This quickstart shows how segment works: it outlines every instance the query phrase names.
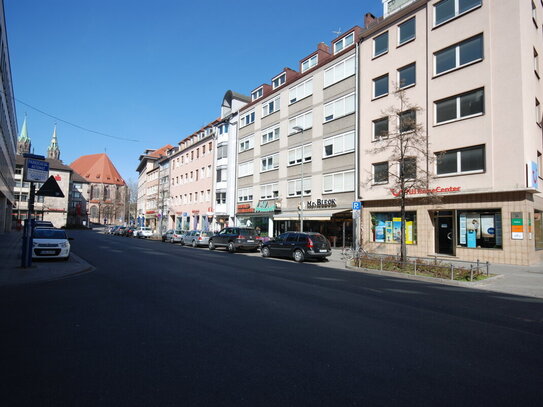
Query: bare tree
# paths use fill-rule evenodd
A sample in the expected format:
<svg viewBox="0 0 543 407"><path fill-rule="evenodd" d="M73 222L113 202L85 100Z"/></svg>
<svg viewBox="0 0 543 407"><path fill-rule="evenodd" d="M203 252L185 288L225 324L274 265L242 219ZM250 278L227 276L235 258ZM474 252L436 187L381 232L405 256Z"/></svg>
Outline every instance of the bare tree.
<svg viewBox="0 0 543 407"><path fill-rule="evenodd" d="M136 219L137 215L137 211L138 189L138 182L133 180L132 178L129 178L127 182L127 200L126 198L127 206L127 216L126 218L129 223L132 219Z"/></svg>
<svg viewBox="0 0 543 407"><path fill-rule="evenodd" d="M401 217L400 260L405 261L407 255L406 238L406 204L412 194L422 194L428 197L433 194L429 187L431 176L431 163L433 159L429 152L429 146L427 133L421 124L417 122L417 115L422 109L418 106L410 103L404 91L397 89L394 93L398 103L383 112L387 119L382 121L379 131L375 135L376 141L368 152L374 154L389 153L389 160L387 165L379 168L374 168L374 173L370 177L372 182L376 179L386 179L391 186L391 190L400 208Z"/></svg>

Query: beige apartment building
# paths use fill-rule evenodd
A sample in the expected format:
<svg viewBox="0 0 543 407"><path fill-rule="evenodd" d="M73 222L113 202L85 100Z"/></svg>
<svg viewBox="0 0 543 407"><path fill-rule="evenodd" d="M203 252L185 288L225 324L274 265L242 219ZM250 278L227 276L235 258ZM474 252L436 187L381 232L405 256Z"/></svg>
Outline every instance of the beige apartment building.
<svg viewBox="0 0 543 407"><path fill-rule="evenodd" d="M478 260L498 263L531 264L543 260L542 210L542 120L541 103L543 99L540 62L543 52L543 3L539 0L440 0L392 1L384 0L384 17L370 21L360 38L360 146L362 214L362 234L364 247L372 252L396 254L399 250L401 220L394 177L401 170L397 156L391 149L379 149L395 131L413 131L402 120L412 118L427 137L427 149L418 152L411 150L409 158L418 165L410 177L420 177L426 165L430 171L429 186L432 200L424 188L409 189L406 219L406 238L409 256L438 256L473 261ZM401 105L395 92L400 87L408 100ZM400 114L390 114L390 108Z"/></svg>
<svg viewBox="0 0 543 407"><path fill-rule="evenodd" d="M217 121L215 121L179 142L177 151L170 156L170 201L169 224L170 228L186 230L210 230L213 220L214 212L212 199L214 148L214 139Z"/></svg>
<svg viewBox="0 0 543 407"><path fill-rule="evenodd" d="M271 84L264 84L251 91L251 102L240 109L238 122L236 218L238 224L258 228L263 237L271 237L287 231L300 230L303 220L303 230L319 232L328 237L334 246L351 245L353 232L351 208L357 194L356 169L356 74L357 70L356 45L362 28L356 26L336 38L330 46L320 42L315 51L299 61L298 71L287 68L271 79Z"/></svg>

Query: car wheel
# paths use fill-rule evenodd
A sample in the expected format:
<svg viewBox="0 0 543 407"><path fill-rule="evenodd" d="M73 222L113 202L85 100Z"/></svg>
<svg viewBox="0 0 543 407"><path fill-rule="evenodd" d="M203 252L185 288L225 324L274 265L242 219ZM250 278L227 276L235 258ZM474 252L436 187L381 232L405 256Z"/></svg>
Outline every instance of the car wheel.
<svg viewBox="0 0 543 407"><path fill-rule="evenodd" d="M208 246L209 250L214 250L215 248L215 246L212 240L209 240Z"/></svg>
<svg viewBox="0 0 543 407"><path fill-rule="evenodd" d="M227 248L230 253L234 253L236 249L234 244L233 242L229 242Z"/></svg>
<svg viewBox="0 0 543 407"><path fill-rule="evenodd" d="M298 249L294 251L293 256L294 260L297 262L303 262L305 257L303 252L301 252L303 251Z"/></svg>
<svg viewBox="0 0 543 407"><path fill-rule="evenodd" d="M193 240L192 243L192 247L195 248L197 247L197 244L195 240Z"/></svg>
<svg viewBox="0 0 543 407"><path fill-rule="evenodd" d="M266 246L265 246L261 248L261 253L262 257L269 257L270 255L270 249Z"/></svg>

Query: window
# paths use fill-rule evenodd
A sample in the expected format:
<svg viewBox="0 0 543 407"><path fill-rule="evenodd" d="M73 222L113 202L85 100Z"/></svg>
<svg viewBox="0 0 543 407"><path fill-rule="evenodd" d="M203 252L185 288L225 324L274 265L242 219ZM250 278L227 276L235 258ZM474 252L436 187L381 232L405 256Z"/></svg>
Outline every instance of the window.
<svg viewBox="0 0 543 407"><path fill-rule="evenodd" d="M451 175L465 173L473 173L485 171L485 149L483 145L447 151L436 154L436 171L437 175Z"/></svg>
<svg viewBox="0 0 543 407"><path fill-rule="evenodd" d="M278 168L279 166L279 156L278 154L275 154L261 158L261 170L259 171L263 172L273 170Z"/></svg>
<svg viewBox="0 0 543 407"><path fill-rule="evenodd" d="M254 122L255 118L255 112L253 111L246 114L241 117L241 123L240 127L243 127L248 125Z"/></svg>
<svg viewBox="0 0 543 407"><path fill-rule="evenodd" d="M414 39L416 35L416 18L414 17L404 22L398 26L398 45L402 45Z"/></svg>
<svg viewBox="0 0 543 407"><path fill-rule="evenodd" d="M377 57L384 54L388 52L388 31L374 38L373 43L373 57Z"/></svg>
<svg viewBox="0 0 543 407"><path fill-rule="evenodd" d="M388 183L389 172L388 169L388 162L380 162L382 163L377 163L372 165L372 174L373 184L381 184Z"/></svg>
<svg viewBox="0 0 543 407"><path fill-rule="evenodd" d="M304 72L313 67L317 65L318 61L318 55L315 55L302 62L301 67L301 72Z"/></svg>
<svg viewBox="0 0 543 407"><path fill-rule="evenodd" d="M280 98L278 95L277 97L264 103L262 107L262 115L263 117L273 113L279 110L280 108Z"/></svg>
<svg viewBox="0 0 543 407"><path fill-rule="evenodd" d="M484 114L484 89L477 89L479 90L472 91L435 102L435 120L436 124L441 124L465 118L475 117Z"/></svg>
<svg viewBox="0 0 543 407"><path fill-rule="evenodd" d="M253 148L254 141L254 137L255 136L251 135L240 139L239 144L239 151L240 153L248 150Z"/></svg>
<svg viewBox="0 0 543 407"><path fill-rule="evenodd" d="M502 248L502 219L501 210L466 210L457 212L458 245L469 248Z"/></svg>
<svg viewBox="0 0 543 407"><path fill-rule="evenodd" d="M483 35L480 34L476 36L451 46L439 51L434 54L435 75L439 75L465 66L483 60Z"/></svg>
<svg viewBox="0 0 543 407"><path fill-rule="evenodd" d="M355 137L354 130L346 133L338 135L325 139L323 143L323 157L325 158L334 156L354 151Z"/></svg>
<svg viewBox="0 0 543 407"><path fill-rule="evenodd" d="M352 93L328 103L324 105L324 122L327 122L349 114L353 113L355 109L355 100L354 93Z"/></svg>
<svg viewBox="0 0 543 407"><path fill-rule="evenodd" d="M291 135L297 133L297 131L293 129L295 128L293 127L300 127L305 130L312 127L312 111L311 111L304 113L293 118L289 119L289 135Z"/></svg>
<svg viewBox="0 0 543 407"><path fill-rule="evenodd" d="M278 198L279 194L278 189L278 183L273 183L271 184L261 185L260 190L260 199L269 199Z"/></svg>
<svg viewBox="0 0 543 407"><path fill-rule="evenodd" d="M275 89L282 85L286 82L286 73L283 73L278 76L272 79L272 88Z"/></svg>
<svg viewBox="0 0 543 407"><path fill-rule="evenodd" d="M409 109L411 110L404 111L399 114L399 129L400 133L406 133L404 132L414 131L416 128L416 111L413 109Z"/></svg>
<svg viewBox="0 0 543 407"><path fill-rule="evenodd" d="M406 180L415 180L417 175L417 163L415 157L407 157L398 163L399 169L399 176L404 178Z"/></svg>
<svg viewBox="0 0 543 407"><path fill-rule="evenodd" d="M17 167L15 170L15 174L18 175L22 174L22 169L21 167Z"/></svg>
<svg viewBox="0 0 543 407"><path fill-rule="evenodd" d="M401 239L401 228L402 218L400 212L382 212L384 213L371 212L371 237L372 241L380 243L400 243ZM405 244L417 244L416 221L416 212L405 212Z"/></svg>
<svg viewBox="0 0 543 407"><path fill-rule="evenodd" d="M354 173L354 169L350 171L340 172L323 176L323 193L337 193L341 192L354 191L355 178Z"/></svg>
<svg viewBox="0 0 543 407"><path fill-rule="evenodd" d="M221 135L228 132L229 125L227 124L229 123L225 123L225 124L219 126L219 135Z"/></svg>
<svg viewBox="0 0 543 407"><path fill-rule="evenodd" d="M248 202L253 200L253 194L252 187L247 187L249 188L242 188L238 189L238 202Z"/></svg>
<svg viewBox="0 0 543 407"><path fill-rule="evenodd" d="M444 0L434 5L434 26L440 25L477 7L481 5L482 0Z"/></svg>
<svg viewBox="0 0 543 407"><path fill-rule="evenodd" d="M398 80L399 88L404 89L415 85L416 81L416 63L411 64L406 66L402 68L398 69Z"/></svg>
<svg viewBox="0 0 543 407"><path fill-rule="evenodd" d="M533 50L533 59L534 71L538 79L540 78L539 71L539 63L538 54L535 48Z"/></svg>
<svg viewBox="0 0 543 407"><path fill-rule="evenodd" d="M311 78L289 89L289 103L292 104L296 102L305 98L306 97L311 95L313 91L312 82L312 78Z"/></svg>
<svg viewBox="0 0 543 407"><path fill-rule="evenodd" d="M238 169L239 167L238 176L241 177L248 176L253 174L253 162L251 161L247 161L249 162L240 163Z"/></svg>
<svg viewBox="0 0 543 407"><path fill-rule="evenodd" d="M195 192L194 195L194 202L198 202L198 192Z"/></svg>
<svg viewBox="0 0 543 407"><path fill-rule="evenodd" d="M333 44L334 51L334 55L335 54L341 51L350 45L354 43L354 32L352 32Z"/></svg>
<svg viewBox="0 0 543 407"><path fill-rule="evenodd" d="M227 144L219 144L217 148L217 159L227 158L228 154L227 153L227 148L228 148Z"/></svg>
<svg viewBox="0 0 543 407"><path fill-rule="evenodd" d="M226 192L216 192L216 203L219 204L225 204L226 202Z"/></svg>
<svg viewBox="0 0 543 407"><path fill-rule="evenodd" d="M533 22L537 28L537 11L535 3L533 1L531 2L532 18Z"/></svg>
<svg viewBox="0 0 543 407"><path fill-rule="evenodd" d="M388 138L389 132L389 121L388 117L384 117L373 121L373 140L375 141Z"/></svg>
<svg viewBox="0 0 543 407"><path fill-rule="evenodd" d="M288 181L287 188L287 193L288 197L301 196L302 192L302 186L301 179L297 179ZM306 196L311 194L311 178L304 178L303 186L304 188L303 195Z"/></svg>
<svg viewBox="0 0 543 407"><path fill-rule="evenodd" d="M387 74L377 78L373 79L373 99L383 96L387 95L389 91L389 78L388 74Z"/></svg>
<svg viewBox="0 0 543 407"><path fill-rule="evenodd" d="M252 101L256 100L263 96L263 87L260 87L251 93L251 95Z"/></svg>
<svg viewBox="0 0 543 407"><path fill-rule="evenodd" d="M227 180L227 168L225 167L220 167L216 170L217 174L217 178L216 182L223 182Z"/></svg>
<svg viewBox="0 0 543 407"><path fill-rule="evenodd" d="M535 116L536 122L540 127L541 125L542 120L541 113L541 108L539 100L536 97L535 102Z"/></svg>
<svg viewBox="0 0 543 407"><path fill-rule="evenodd" d="M355 74L355 56L353 55L341 61L329 68L325 70L324 79L324 87L329 86Z"/></svg>
<svg viewBox="0 0 543 407"><path fill-rule="evenodd" d="M262 132L261 139L261 144L266 144L279 139L280 135L280 127L278 126L274 126L276 127L266 129Z"/></svg>
<svg viewBox="0 0 543 407"><path fill-rule="evenodd" d="M288 165L290 166L302 163L302 155L303 157L303 162L310 162L312 157L311 153L312 149L311 148L311 144L308 144L301 146L288 150Z"/></svg>

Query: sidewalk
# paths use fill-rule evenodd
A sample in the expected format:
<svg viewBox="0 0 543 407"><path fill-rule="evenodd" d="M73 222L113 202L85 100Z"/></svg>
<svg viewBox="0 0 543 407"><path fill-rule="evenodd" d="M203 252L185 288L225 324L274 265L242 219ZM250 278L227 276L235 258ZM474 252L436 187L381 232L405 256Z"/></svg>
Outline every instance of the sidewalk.
<svg viewBox="0 0 543 407"><path fill-rule="evenodd" d="M485 280L473 282L463 282L427 277L409 275L396 272L392 272L363 269L349 268L354 271L380 275L419 280L429 282L434 282L440 284L451 285L483 290L499 292L516 295L543 298L543 263L538 265L526 266L499 264L490 264L490 273L496 275ZM321 263L322 266L337 268L345 268L345 263L341 258L341 250L333 250L328 263Z"/></svg>
<svg viewBox="0 0 543 407"><path fill-rule="evenodd" d="M32 262L32 267L25 269L21 268L22 232L13 231L4 234L0 234L0 286L17 285L40 282L55 280L82 273L92 271L92 266L73 253L70 254L70 259L66 261L41 260Z"/></svg>

